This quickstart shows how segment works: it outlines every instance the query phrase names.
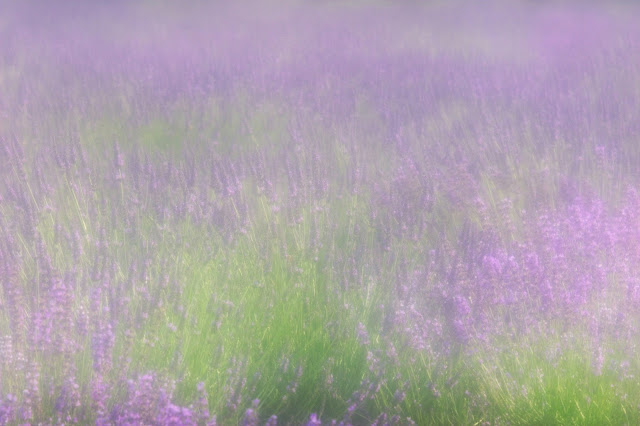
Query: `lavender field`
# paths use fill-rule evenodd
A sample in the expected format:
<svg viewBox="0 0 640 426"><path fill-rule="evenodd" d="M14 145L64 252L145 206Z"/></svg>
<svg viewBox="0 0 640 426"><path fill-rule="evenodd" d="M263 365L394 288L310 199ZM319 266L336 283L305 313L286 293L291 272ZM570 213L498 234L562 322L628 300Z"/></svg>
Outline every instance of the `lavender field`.
<svg viewBox="0 0 640 426"><path fill-rule="evenodd" d="M467 425L640 424L640 28L640 7L632 3L502 2L335 2L290 1L237 4L193 2L181 6L168 2L0 2L0 424L199 425Z"/></svg>

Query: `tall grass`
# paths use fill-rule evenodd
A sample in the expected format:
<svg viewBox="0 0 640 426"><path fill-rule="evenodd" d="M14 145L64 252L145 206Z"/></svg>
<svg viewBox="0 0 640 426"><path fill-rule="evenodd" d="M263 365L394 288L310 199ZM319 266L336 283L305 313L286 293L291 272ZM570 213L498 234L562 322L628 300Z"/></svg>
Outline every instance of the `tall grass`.
<svg viewBox="0 0 640 426"><path fill-rule="evenodd" d="M465 5L290 5L268 9L195 5L185 12L144 3L83 7L6 4L0 17L0 216L0 424L67 424L637 424L640 420L637 335L640 330L640 254L638 175L639 35L633 24L639 10L632 5L603 6Z"/></svg>

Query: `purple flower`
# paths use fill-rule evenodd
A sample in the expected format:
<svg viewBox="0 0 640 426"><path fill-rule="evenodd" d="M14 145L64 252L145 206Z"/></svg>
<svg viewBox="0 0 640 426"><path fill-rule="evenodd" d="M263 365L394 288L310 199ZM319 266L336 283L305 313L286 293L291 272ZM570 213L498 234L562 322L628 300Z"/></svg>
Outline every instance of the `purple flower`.
<svg viewBox="0 0 640 426"><path fill-rule="evenodd" d="M306 426L321 426L322 424L316 413L312 413L309 418L309 419L306 424Z"/></svg>

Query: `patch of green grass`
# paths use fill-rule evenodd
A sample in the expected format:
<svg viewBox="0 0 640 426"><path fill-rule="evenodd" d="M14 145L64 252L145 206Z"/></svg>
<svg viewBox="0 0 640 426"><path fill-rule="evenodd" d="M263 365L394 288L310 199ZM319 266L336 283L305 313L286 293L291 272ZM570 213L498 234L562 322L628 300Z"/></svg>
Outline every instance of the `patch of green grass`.
<svg viewBox="0 0 640 426"><path fill-rule="evenodd" d="M184 254L179 275L185 282L177 300L167 297L164 303L138 332L138 338L132 354L136 368L163 371L182 379L178 388L179 399L190 400L199 381L204 381L212 397L212 410L236 420L244 411L230 412L225 400L217 399L215 390L247 380L239 399L239 407L249 406L252 398L260 398L264 412L279 413L280 418L297 418L322 402L327 414L338 415L344 411L344 402L360 383L360 373L364 367L364 355L353 335L356 325L353 320L345 321L344 308L330 289L331 284L313 263L296 253L288 259L274 250L267 260L258 256L247 237L230 250L220 251L209 260L203 261L203 256ZM317 385L326 380L330 373L341 382L342 393L335 395ZM286 387L296 386L297 392L291 393ZM301 376L297 377L297 368L301 368ZM283 367L286 358L289 367ZM332 366L326 363L334 359Z"/></svg>

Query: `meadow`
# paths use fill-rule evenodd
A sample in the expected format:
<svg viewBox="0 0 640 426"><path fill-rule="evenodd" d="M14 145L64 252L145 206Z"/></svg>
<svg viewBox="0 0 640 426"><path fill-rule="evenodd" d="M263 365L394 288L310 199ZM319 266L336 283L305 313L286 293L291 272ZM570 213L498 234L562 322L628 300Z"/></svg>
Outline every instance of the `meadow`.
<svg viewBox="0 0 640 426"><path fill-rule="evenodd" d="M631 3L511 2L289 2L229 4L138 2L33 4L7 1L0 9L0 424L196 425L467 425L640 424L640 29L640 9Z"/></svg>

